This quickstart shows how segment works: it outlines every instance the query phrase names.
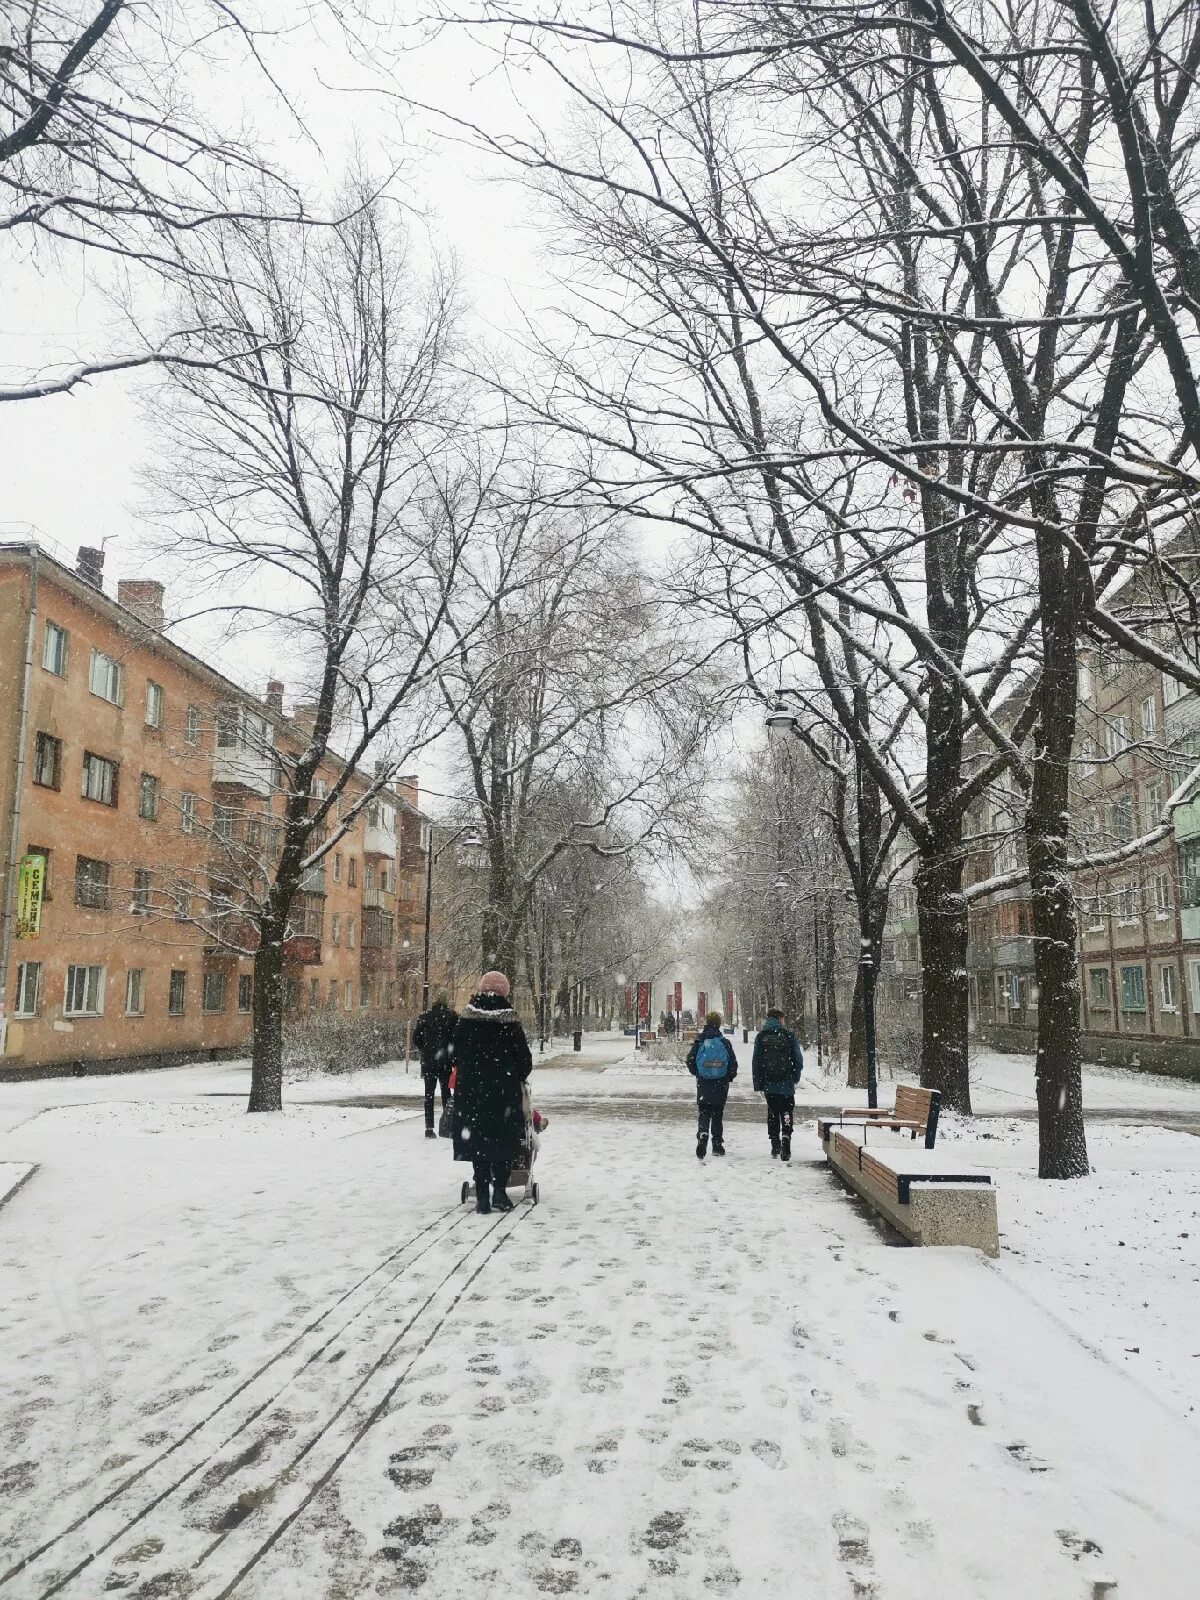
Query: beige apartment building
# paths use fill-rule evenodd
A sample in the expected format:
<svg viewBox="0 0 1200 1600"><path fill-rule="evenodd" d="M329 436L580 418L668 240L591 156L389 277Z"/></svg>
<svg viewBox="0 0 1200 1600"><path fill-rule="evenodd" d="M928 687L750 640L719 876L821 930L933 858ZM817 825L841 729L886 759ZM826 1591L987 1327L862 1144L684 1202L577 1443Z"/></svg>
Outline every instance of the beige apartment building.
<svg viewBox="0 0 1200 1600"><path fill-rule="evenodd" d="M170 640L163 632L163 586L146 578L118 582L115 599L104 592L102 552L82 548L74 571L33 544L0 546L0 672L11 689L0 712L0 791L4 800L0 889L1 1071L91 1070L240 1053L249 1043L253 986L252 932L244 910L264 883L280 834L279 755L304 748L305 707L284 714L284 685L273 681L261 700ZM304 883L286 946L286 1008L293 1018L319 1010L400 1021L420 1004L424 838L415 778L376 792ZM351 810L372 785L371 775L354 772L339 810ZM317 777L322 795L343 769L331 756Z"/></svg>

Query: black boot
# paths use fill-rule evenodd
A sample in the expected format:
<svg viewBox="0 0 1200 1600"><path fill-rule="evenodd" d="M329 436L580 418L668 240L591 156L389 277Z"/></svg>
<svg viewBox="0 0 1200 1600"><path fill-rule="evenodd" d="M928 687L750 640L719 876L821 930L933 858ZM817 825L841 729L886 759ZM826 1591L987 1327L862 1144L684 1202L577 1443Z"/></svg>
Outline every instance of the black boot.
<svg viewBox="0 0 1200 1600"><path fill-rule="evenodd" d="M490 1173L488 1166L474 1167L474 1179L476 1191L476 1212L480 1214L491 1214L492 1208L490 1196Z"/></svg>
<svg viewBox="0 0 1200 1600"><path fill-rule="evenodd" d="M707 1150L707 1136L704 1134L700 1134L697 1139L696 1152L698 1159L702 1160L705 1158Z"/></svg>
<svg viewBox="0 0 1200 1600"><path fill-rule="evenodd" d="M436 1139L437 1135L432 1126L425 1128L425 1139Z"/></svg>
<svg viewBox="0 0 1200 1600"><path fill-rule="evenodd" d="M509 1198L507 1192L508 1166L495 1166L492 1175L493 1180L492 1199L493 1208L500 1211L510 1211L514 1208L513 1203Z"/></svg>
<svg viewBox="0 0 1200 1600"><path fill-rule="evenodd" d="M785 1162L790 1162L791 1156L791 1148L790 1139L785 1138L782 1142L781 1151L781 1159Z"/></svg>

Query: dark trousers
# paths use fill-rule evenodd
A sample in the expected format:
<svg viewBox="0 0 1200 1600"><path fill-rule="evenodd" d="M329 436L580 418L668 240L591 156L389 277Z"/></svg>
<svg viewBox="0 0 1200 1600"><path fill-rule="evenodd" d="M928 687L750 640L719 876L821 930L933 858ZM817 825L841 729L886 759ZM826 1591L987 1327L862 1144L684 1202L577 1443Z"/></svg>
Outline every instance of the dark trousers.
<svg viewBox="0 0 1200 1600"><path fill-rule="evenodd" d="M767 1127L772 1150L781 1148L781 1140L790 1145L793 1129L794 1103L794 1094L784 1094L767 1092L765 1096L767 1109Z"/></svg>
<svg viewBox="0 0 1200 1600"><path fill-rule="evenodd" d="M722 1081L715 1084L704 1083L698 1091L698 1137L707 1138L711 1130L712 1144L716 1147L723 1147L723 1114L728 1094L728 1082Z"/></svg>
<svg viewBox="0 0 1200 1600"><path fill-rule="evenodd" d="M435 1092L440 1083L442 1109L445 1109L450 1098L449 1085L449 1069L444 1069L434 1073L423 1073L425 1126L429 1130L434 1129L435 1113Z"/></svg>
<svg viewBox="0 0 1200 1600"><path fill-rule="evenodd" d="M478 1160L473 1163L473 1175L477 1195L489 1193L489 1186L493 1189L503 1191L506 1187L511 1164L506 1161L498 1161Z"/></svg>

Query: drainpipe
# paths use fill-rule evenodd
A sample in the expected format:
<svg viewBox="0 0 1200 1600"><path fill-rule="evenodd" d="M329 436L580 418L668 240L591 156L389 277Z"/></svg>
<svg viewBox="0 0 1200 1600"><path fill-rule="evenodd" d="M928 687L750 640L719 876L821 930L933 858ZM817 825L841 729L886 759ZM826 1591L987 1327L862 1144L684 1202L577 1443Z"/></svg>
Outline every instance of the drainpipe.
<svg viewBox="0 0 1200 1600"><path fill-rule="evenodd" d="M0 932L0 1056L3 1055L6 1040L8 984L20 837L21 804L23 791L28 718L29 692L33 666L38 577L38 547L28 546L30 578L24 661L14 768L14 784L11 811L11 824Z"/></svg>

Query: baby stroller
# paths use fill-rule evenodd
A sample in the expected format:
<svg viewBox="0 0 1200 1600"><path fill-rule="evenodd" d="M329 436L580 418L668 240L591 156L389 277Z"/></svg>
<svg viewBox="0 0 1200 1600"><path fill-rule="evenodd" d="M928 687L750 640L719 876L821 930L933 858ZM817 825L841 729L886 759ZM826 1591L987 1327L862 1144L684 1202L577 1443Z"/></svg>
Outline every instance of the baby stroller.
<svg viewBox="0 0 1200 1600"><path fill-rule="evenodd" d="M531 1200L532 1204L537 1205L540 1199L540 1185L532 1177L540 1143L540 1132L548 1123L548 1118L532 1107L530 1088L527 1083L522 1086L523 1133L517 1155L510 1169L507 1187L509 1191L519 1188L523 1190L522 1198ZM475 1195L474 1181L468 1180L461 1184L460 1199L464 1204Z"/></svg>

